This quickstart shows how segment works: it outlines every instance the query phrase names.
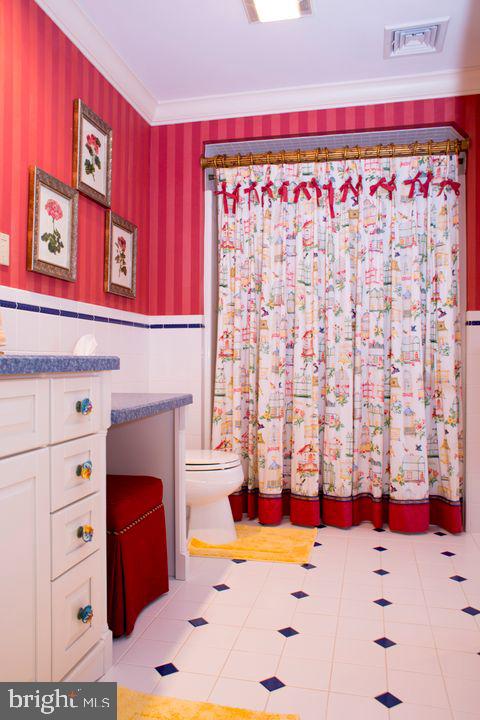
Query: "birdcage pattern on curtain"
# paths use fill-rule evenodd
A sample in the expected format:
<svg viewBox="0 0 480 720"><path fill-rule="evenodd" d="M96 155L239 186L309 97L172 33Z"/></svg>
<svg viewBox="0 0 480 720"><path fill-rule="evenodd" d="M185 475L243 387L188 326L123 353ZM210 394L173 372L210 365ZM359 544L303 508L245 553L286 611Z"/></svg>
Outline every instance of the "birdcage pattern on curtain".
<svg viewBox="0 0 480 720"><path fill-rule="evenodd" d="M218 336L211 446L235 451L241 455L246 483L232 500L237 520L245 508L264 523L277 523L288 506L292 522L309 526L323 522L345 527L367 518L380 527L387 507L391 529L417 531L426 529L430 520L456 532L461 526L462 464L460 360L458 313L458 231L457 160L455 156L408 157L216 169L218 200ZM430 170L434 174L427 197L404 183L420 172L423 181ZM357 198L349 191L343 201L339 188L350 178L354 186L361 175L363 188ZM256 181L259 194L242 192ZM397 176L391 193L379 181L389 182ZM309 193L293 192L303 182ZM333 197L326 191L331 182Z"/></svg>

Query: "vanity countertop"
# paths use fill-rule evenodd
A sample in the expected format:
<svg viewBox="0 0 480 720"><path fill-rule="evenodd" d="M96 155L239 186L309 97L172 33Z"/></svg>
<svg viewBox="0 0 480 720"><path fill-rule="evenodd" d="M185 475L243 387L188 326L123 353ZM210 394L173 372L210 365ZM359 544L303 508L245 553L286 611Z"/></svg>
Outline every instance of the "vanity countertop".
<svg viewBox="0 0 480 720"><path fill-rule="evenodd" d="M172 410L179 407L191 404L193 403L193 398L191 394L164 393L112 393L112 402L111 421L112 425L116 425L148 417Z"/></svg>
<svg viewBox="0 0 480 720"><path fill-rule="evenodd" d="M31 354L32 355L8 354L0 355L0 376L37 374L94 372L113 370L120 368L120 359L115 356L94 356Z"/></svg>

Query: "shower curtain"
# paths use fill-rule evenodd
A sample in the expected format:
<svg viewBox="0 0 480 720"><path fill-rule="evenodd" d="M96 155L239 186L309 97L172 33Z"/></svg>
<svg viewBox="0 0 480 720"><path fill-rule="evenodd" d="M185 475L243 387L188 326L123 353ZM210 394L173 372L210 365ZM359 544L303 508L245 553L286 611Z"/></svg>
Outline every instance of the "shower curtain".
<svg viewBox="0 0 480 720"><path fill-rule="evenodd" d="M432 522L456 533L461 530L462 467L460 345L458 310L459 196L458 159L452 155L242 167L216 170L218 205L218 334L211 447L236 452L242 457L245 486L230 498L236 520L245 512L265 524L278 524L286 513L294 524L315 526L321 523L347 527L368 519L378 528L386 521L393 531L424 532Z"/></svg>

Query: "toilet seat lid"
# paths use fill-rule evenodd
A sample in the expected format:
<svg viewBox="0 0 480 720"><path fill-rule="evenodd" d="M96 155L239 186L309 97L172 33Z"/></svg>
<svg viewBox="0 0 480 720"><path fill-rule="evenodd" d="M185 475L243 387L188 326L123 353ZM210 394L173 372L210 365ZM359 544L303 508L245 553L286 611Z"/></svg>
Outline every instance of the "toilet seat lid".
<svg viewBox="0 0 480 720"><path fill-rule="evenodd" d="M230 452L211 450L186 450L186 467L197 470L204 469L226 469L236 467L240 465L240 459L237 454Z"/></svg>

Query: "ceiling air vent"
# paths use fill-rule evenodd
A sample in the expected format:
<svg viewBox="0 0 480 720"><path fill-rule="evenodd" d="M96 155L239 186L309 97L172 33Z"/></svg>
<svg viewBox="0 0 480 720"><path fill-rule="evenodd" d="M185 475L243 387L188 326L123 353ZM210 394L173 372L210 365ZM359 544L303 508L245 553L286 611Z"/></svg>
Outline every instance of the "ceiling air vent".
<svg viewBox="0 0 480 720"><path fill-rule="evenodd" d="M405 25L394 27L390 26L385 28L385 35L384 58L396 57L419 54L439 52L442 50L448 21L448 17L442 19L423 23L415 25Z"/></svg>

